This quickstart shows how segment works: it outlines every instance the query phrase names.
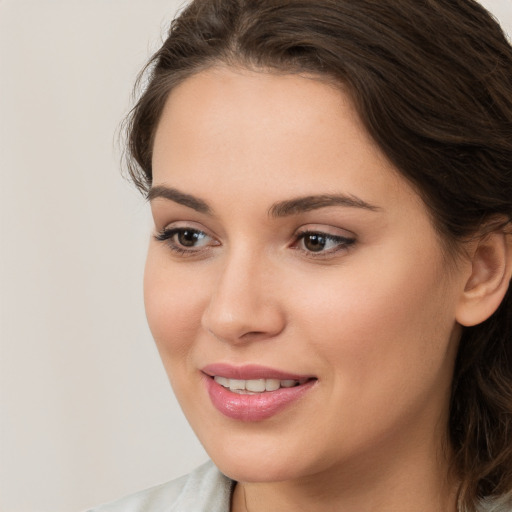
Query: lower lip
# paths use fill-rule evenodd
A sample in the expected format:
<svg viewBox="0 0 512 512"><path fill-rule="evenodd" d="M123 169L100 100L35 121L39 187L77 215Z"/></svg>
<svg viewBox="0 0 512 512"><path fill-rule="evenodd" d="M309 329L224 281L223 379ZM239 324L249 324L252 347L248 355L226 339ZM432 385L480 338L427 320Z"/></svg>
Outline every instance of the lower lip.
<svg viewBox="0 0 512 512"><path fill-rule="evenodd" d="M205 375L204 377L210 399L215 408L224 415L232 419L249 422L261 421L270 418L297 401L315 385L316 380L311 380L301 385L289 388L280 388L274 391L266 392L255 394L242 394L233 392L214 381L214 379Z"/></svg>

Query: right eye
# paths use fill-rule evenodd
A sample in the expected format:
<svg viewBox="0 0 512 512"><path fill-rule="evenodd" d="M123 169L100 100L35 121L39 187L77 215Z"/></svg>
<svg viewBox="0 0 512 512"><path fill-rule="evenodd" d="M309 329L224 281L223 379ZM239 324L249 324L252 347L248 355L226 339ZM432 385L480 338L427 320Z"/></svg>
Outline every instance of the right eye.
<svg viewBox="0 0 512 512"><path fill-rule="evenodd" d="M174 228L166 228L159 233L155 235L156 240L166 243L171 250L179 254L194 254L212 246L219 245L218 242L204 232L195 228L185 227L176 227Z"/></svg>

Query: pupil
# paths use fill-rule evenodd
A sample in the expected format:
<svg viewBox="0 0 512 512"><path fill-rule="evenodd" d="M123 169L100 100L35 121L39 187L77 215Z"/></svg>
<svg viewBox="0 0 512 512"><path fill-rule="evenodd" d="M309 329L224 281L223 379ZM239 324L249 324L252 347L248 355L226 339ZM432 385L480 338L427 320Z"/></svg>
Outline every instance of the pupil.
<svg viewBox="0 0 512 512"><path fill-rule="evenodd" d="M304 245L309 251L318 252L323 250L326 244L326 238L320 235L312 234L306 236L304 240Z"/></svg>
<svg viewBox="0 0 512 512"><path fill-rule="evenodd" d="M178 233L178 239L180 244L186 247L191 247L195 245L199 238L199 233L189 230L185 230Z"/></svg>

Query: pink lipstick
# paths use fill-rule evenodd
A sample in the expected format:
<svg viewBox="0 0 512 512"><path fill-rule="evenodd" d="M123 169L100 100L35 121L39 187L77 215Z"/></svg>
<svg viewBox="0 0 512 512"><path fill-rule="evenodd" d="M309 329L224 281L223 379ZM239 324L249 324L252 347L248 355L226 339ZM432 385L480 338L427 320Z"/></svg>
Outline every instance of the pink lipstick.
<svg viewBox="0 0 512 512"><path fill-rule="evenodd" d="M314 376L294 374L256 365L247 365L239 367L223 364L213 364L204 367L202 370L206 387L211 401L215 408L224 415L230 418L242 421L260 421L270 418L298 400L314 386L317 380Z"/></svg>

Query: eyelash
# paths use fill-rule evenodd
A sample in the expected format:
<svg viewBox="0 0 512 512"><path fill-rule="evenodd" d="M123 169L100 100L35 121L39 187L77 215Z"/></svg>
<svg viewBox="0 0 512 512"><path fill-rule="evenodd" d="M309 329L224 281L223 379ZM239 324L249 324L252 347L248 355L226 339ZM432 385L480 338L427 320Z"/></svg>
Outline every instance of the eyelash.
<svg viewBox="0 0 512 512"><path fill-rule="evenodd" d="M293 249L301 251L311 258L327 258L334 255L339 252L347 250L356 243L356 239L347 237L334 235L320 231L310 230L305 230L297 234L291 246ZM184 257L197 255L201 252L202 248L185 248L173 239L178 235L188 232L196 237L198 236L212 238L203 231L194 228L182 227L176 228L165 228L154 236L156 240L165 243L172 252ZM324 243L330 242L334 242L337 246L328 250L313 251L298 247L308 236L314 238L323 239ZM212 247L207 245L205 251ZM221 245L217 243L213 245Z"/></svg>
<svg viewBox="0 0 512 512"><path fill-rule="evenodd" d="M182 227L175 228L165 228L154 236L157 241L163 242L175 253L181 256L192 256L198 253L199 249L181 247L177 242L173 240L176 235L183 234L189 232L195 235L202 235L205 237L212 238L203 231L194 228Z"/></svg>
<svg viewBox="0 0 512 512"><path fill-rule="evenodd" d="M334 235L320 231L310 230L299 232L296 237L293 245L303 243L306 237L319 238L327 242L334 242L336 246L328 250L322 250L317 252L305 249L296 248L296 250L300 250L307 253L308 257L319 258L326 258L334 255L339 252L349 250L347 249L356 243L356 239L337 235Z"/></svg>

